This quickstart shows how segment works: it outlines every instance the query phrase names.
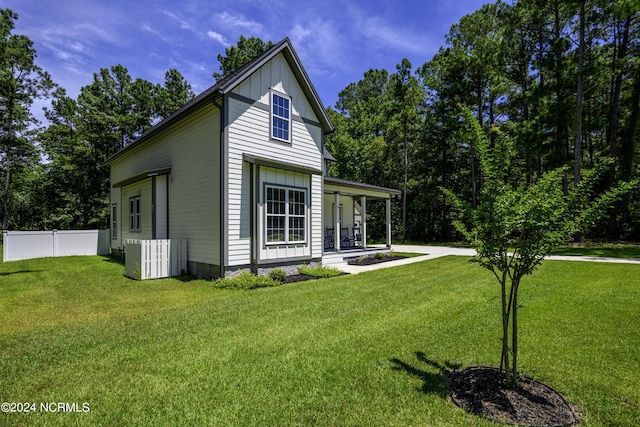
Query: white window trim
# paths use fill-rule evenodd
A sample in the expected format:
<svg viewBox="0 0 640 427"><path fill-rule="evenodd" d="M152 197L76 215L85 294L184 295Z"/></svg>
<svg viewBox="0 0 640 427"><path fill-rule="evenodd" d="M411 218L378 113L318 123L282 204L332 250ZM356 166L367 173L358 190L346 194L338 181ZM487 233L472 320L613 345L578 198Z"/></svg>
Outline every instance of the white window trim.
<svg viewBox="0 0 640 427"><path fill-rule="evenodd" d="M129 232L141 232L141 198L138 194L138 196L129 197Z"/></svg>
<svg viewBox="0 0 640 427"><path fill-rule="evenodd" d="M270 139L291 144L292 142L292 102L291 97L276 91L271 90L270 93L270 116L269 129ZM289 119L274 114L274 96L278 96L287 100L289 104ZM273 128L273 118L279 118L279 119L287 121L288 129L288 139L280 138L274 135Z"/></svg>
<svg viewBox="0 0 640 427"><path fill-rule="evenodd" d="M307 245L309 233L308 218L308 209L309 203L307 188L265 184L264 191L264 228L263 232L264 240L266 246L289 245ZM284 241L270 242L268 240L268 229L267 225L269 216L267 202L267 193L269 188L276 189L285 189L285 218ZM290 216L289 211L289 191L291 190L301 192L304 194L304 240L289 241L289 220ZM296 215L293 217L301 217Z"/></svg>

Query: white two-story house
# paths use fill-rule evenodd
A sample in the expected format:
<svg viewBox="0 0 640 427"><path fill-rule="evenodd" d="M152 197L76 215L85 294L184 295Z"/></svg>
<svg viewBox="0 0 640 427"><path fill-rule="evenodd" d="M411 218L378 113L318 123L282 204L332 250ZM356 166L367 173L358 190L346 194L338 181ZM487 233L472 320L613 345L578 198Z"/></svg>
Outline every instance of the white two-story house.
<svg viewBox="0 0 640 427"><path fill-rule="evenodd" d="M324 137L334 130L322 103L289 40L285 39L233 74L197 96L178 111L153 127L109 160L111 171L111 247L113 251L125 251L127 239L186 239L188 243L188 274L206 277L223 277L237 270L263 271L275 267L332 260L348 251L371 249L366 240L366 204L376 200L387 200L387 249L391 243L389 200L399 191L324 176L329 155L324 148Z"/></svg>

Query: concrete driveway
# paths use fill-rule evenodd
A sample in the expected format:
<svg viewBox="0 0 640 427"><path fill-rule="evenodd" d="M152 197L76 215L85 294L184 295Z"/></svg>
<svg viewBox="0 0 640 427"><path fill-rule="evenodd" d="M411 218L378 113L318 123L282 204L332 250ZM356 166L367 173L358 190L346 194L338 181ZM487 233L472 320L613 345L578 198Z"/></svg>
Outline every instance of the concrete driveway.
<svg viewBox="0 0 640 427"><path fill-rule="evenodd" d="M357 274L362 272L409 264L450 255L463 256L472 256L476 253L474 249L470 248L461 248L442 246L397 245L392 245L393 252L407 252L425 254L421 256L386 262L372 265L362 266L353 266L346 263L338 264L333 266L349 274ZM553 255L546 258L551 260L574 261L599 262L622 263L640 264L640 259L612 258L581 256L557 256Z"/></svg>

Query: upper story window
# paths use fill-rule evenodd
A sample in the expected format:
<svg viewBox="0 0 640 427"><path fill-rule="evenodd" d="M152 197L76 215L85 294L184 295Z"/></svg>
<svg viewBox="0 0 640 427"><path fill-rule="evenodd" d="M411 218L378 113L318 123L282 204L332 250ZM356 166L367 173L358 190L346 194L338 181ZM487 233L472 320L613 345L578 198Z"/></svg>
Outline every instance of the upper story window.
<svg viewBox="0 0 640 427"><path fill-rule="evenodd" d="M271 137L274 139L285 142L291 142L291 121L290 98L283 96L272 91L271 98Z"/></svg>

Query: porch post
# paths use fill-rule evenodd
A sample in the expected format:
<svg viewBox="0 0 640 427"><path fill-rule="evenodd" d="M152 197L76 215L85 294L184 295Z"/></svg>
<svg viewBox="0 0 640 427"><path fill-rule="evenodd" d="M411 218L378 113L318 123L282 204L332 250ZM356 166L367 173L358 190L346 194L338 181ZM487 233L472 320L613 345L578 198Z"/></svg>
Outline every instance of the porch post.
<svg viewBox="0 0 640 427"><path fill-rule="evenodd" d="M361 197L361 215L362 219L361 228L361 239L362 239L361 243L364 250L366 250L367 242L367 227L366 200L366 196L364 195L362 196Z"/></svg>
<svg viewBox="0 0 640 427"><path fill-rule="evenodd" d="M387 199L386 200L386 239L387 247L390 248L392 243L391 222L391 199L389 198Z"/></svg>
<svg viewBox="0 0 640 427"><path fill-rule="evenodd" d="M340 219L340 192L334 192L334 206L333 217L334 239L334 250L339 253L340 251L340 228L341 224Z"/></svg>

